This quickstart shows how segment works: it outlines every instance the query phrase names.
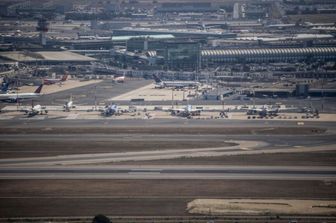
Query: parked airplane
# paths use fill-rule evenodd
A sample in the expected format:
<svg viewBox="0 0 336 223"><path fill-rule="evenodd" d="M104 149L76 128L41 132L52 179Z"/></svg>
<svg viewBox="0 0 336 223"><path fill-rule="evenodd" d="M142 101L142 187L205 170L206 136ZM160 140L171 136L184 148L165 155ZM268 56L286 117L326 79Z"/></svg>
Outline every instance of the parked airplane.
<svg viewBox="0 0 336 223"><path fill-rule="evenodd" d="M156 88L164 88L168 87L177 88L196 87L200 85L200 83L196 81L163 81L155 74L153 74L153 77L156 83Z"/></svg>
<svg viewBox="0 0 336 223"><path fill-rule="evenodd" d="M115 104L111 104L113 105L109 105L105 106L105 108L101 110L101 114L104 116L110 116L119 114L119 110L117 105Z"/></svg>
<svg viewBox="0 0 336 223"><path fill-rule="evenodd" d="M292 110L295 108L282 108L271 106L267 106L265 105L260 108L256 108L256 107L249 109L247 109L247 115L259 115L260 117L273 116L277 116L280 111Z"/></svg>
<svg viewBox="0 0 336 223"><path fill-rule="evenodd" d="M39 115L46 114L49 112L46 109L46 107L42 106L38 104L39 105L34 105L36 106L32 105L32 107L30 109L24 110L20 110L24 112L29 116L27 117L31 117L39 114L41 114Z"/></svg>
<svg viewBox="0 0 336 223"><path fill-rule="evenodd" d="M0 101L9 102L17 102L18 100L22 100L31 99L39 97L43 95L41 92L43 85L42 83L35 91L34 93L12 93L0 94Z"/></svg>
<svg viewBox="0 0 336 223"><path fill-rule="evenodd" d="M50 85L63 82L67 80L68 74L64 74L61 79L43 79L43 84L48 85Z"/></svg>
<svg viewBox="0 0 336 223"><path fill-rule="evenodd" d="M125 76L118 76L120 77L116 77L112 80L118 83L124 83L125 81Z"/></svg>
<svg viewBox="0 0 336 223"><path fill-rule="evenodd" d="M185 108L177 109L172 109L170 110L172 115L177 116L190 118L192 116L199 116L201 113L201 109L196 109L192 108L192 106L191 105L187 105Z"/></svg>
<svg viewBox="0 0 336 223"><path fill-rule="evenodd" d="M4 94L8 92L9 84L10 83L4 82L1 84L1 94Z"/></svg>
<svg viewBox="0 0 336 223"><path fill-rule="evenodd" d="M73 103L72 96L71 98L70 96L69 101L66 102L63 106L63 110L66 112L70 112L71 109L76 107Z"/></svg>

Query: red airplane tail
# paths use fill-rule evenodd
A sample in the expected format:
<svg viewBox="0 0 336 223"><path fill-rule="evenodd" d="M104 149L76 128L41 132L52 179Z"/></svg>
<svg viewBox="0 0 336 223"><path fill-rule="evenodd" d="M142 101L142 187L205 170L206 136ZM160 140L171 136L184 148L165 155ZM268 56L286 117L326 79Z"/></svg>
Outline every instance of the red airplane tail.
<svg viewBox="0 0 336 223"><path fill-rule="evenodd" d="M63 75L62 79L61 77L61 82L63 82L67 80L68 76L68 74L64 74L66 75Z"/></svg>
<svg viewBox="0 0 336 223"><path fill-rule="evenodd" d="M35 91L34 93L41 93L41 92L43 85L42 83Z"/></svg>

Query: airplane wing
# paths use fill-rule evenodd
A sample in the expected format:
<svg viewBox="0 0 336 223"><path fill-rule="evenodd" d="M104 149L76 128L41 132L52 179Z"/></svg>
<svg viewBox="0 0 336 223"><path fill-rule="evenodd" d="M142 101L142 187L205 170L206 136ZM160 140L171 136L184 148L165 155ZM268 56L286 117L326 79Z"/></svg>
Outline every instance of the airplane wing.
<svg viewBox="0 0 336 223"><path fill-rule="evenodd" d="M170 109L170 111L178 112L182 112L186 110L183 108L172 108L174 109Z"/></svg>

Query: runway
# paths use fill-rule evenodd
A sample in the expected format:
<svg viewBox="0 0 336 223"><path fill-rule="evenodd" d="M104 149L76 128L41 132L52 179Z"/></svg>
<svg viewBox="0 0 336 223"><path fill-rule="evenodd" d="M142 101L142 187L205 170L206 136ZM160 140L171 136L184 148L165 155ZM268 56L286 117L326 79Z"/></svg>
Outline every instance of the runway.
<svg viewBox="0 0 336 223"><path fill-rule="evenodd" d="M64 167L6 167L0 169L0 179L82 179L169 179L222 179L265 180L336 180L336 167L311 167L307 166L295 167L288 166L284 167L264 166L208 166L204 167L198 166L170 166L158 165L156 166L106 166L90 166L82 167L78 166Z"/></svg>
<svg viewBox="0 0 336 223"><path fill-rule="evenodd" d="M203 141L226 142L225 146L217 147L166 149L149 150L145 148L139 151L126 151L102 153L74 154L37 157L0 159L0 179L102 179L186 179L257 180L336 180L336 167L327 166L242 166L212 165L205 166L201 165L178 165L174 166L164 165L142 165L134 164L126 166L117 163L128 161L129 162L140 161L163 160L201 157L199 158L241 155L273 154L327 151L335 151L335 137L329 134L323 135L311 135L308 141L306 135L289 136L285 135L275 135L269 138L262 135L235 135L231 136L215 135L179 135L165 134L161 135L141 134L121 134L117 135L101 134L72 134L68 135L48 134L0 134L0 141L15 141L55 142L60 141L66 143L73 141L90 141L103 142L108 145L118 145L118 142L126 141L134 143L149 142L169 142L182 143L188 141Z"/></svg>
<svg viewBox="0 0 336 223"><path fill-rule="evenodd" d="M39 128L44 127L78 127L76 128L85 127L108 127L112 128L117 127L180 127L217 127L219 126L227 128L238 127L298 127L297 121L275 120L244 120L216 119L201 120L193 119L191 120L182 118L180 119L147 119L149 120L140 119L126 120L110 119L88 120L90 119L76 120L70 120L47 118L42 119L44 120L24 118L26 119L20 119L0 120L0 126L11 128L18 127L35 127ZM323 128L336 129L335 121L328 122L310 121L308 120L303 122L305 127L319 127Z"/></svg>
<svg viewBox="0 0 336 223"><path fill-rule="evenodd" d="M2 125L0 137L0 202L0 211L4 217L12 216L79 216L106 213L117 216L129 215L138 216L143 214L152 216L185 215L188 202L196 198L230 198L311 199L335 199L336 178L335 153L336 135L334 122L305 122L305 126L299 126L294 122L278 122L255 120L250 122L223 120L102 120L47 120L23 120L0 121ZM315 131L322 128L327 131Z"/></svg>
<svg viewBox="0 0 336 223"><path fill-rule="evenodd" d="M0 167L9 166L26 166L39 165L43 166L54 165L69 165L94 164L115 163L129 161L142 161L161 160L185 158L230 156L234 155L294 153L302 152L333 151L335 150L336 137L332 134L314 135L309 136L309 141L306 135L272 135L272 137L265 137L265 135L237 135L203 134L194 135L182 134L161 134L157 135L149 134L93 134L86 133L82 134L0 134L0 141L4 146L8 145L12 145L14 141L19 144L11 149L2 149L2 153L8 152L13 154L11 157L0 159ZM71 153L65 150L61 150L59 146L71 149L71 145L76 145L82 147L93 142L99 145L103 144L106 149L99 151L94 149L88 150L81 150ZM48 154L48 150L42 145L47 145L48 142L56 145L49 149L61 151L56 155L36 155L36 151L43 151ZM143 144L145 142L155 146L148 149L145 145L135 150L129 150L130 144L139 145ZM20 157L20 152L19 145L26 145L26 149L22 153L30 153L30 156ZM195 145L203 142L209 142L201 147L187 147L191 141ZM155 144L162 145L162 143L171 144L173 148L158 148ZM118 149L118 145L126 144L125 150ZM33 146L37 143L43 146Z"/></svg>

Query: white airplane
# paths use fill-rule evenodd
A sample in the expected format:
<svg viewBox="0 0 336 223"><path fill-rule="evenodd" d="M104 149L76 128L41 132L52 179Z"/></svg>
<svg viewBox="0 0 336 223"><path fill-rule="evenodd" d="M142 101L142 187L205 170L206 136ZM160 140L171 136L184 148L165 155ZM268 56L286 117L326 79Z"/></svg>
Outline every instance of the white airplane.
<svg viewBox="0 0 336 223"><path fill-rule="evenodd" d="M124 83L125 81L125 76L118 76L120 77L116 77L112 80L118 83Z"/></svg>
<svg viewBox="0 0 336 223"><path fill-rule="evenodd" d="M185 108L177 109L170 109L172 115L175 116L185 117L190 118L192 116L199 116L201 113L201 109L196 109L192 108L192 106L191 105L187 105Z"/></svg>
<svg viewBox="0 0 336 223"><path fill-rule="evenodd" d="M187 88L196 87L200 85L200 83L196 81L163 81L155 74L154 73L153 77L156 83L156 88L164 88L168 87L177 88Z"/></svg>
<svg viewBox="0 0 336 223"><path fill-rule="evenodd" d="M284 111L292 110L295 108L282 108L274 106L269 106L265 105L259 108L253 107L255 108L247 109L247 115L258 115L262 117L269 116L277 116L279 112Z"/></svg>
<svg viewBox="0 0 336 223"><path fill-rule="evenodd" d="M39 97L43 95L41 92L43 85L42 83L35 91L36 92L30 93L12 93L0 94L0 101L7 102L17 102L18 100L22 100L31 99Z"/></svg>
<svg viewBox="0 0 336 223"><path fill-rule="evenodd" d="M119 109L117 105L116 104L113 104L105 106L105 108L101 110L101 114L104 116L109 116L118 115L119 113Z"/></svg>
<svg viewBox="0 0 336 223"><path fill-rule="evenodd" d="M30 109L24 110L20 110L24 112L29 116L27 117L31 117L39 114L41 115L46 114L49 112L47 111L45 106L42 106L38 104L38 105L33 106L32 104L32 107Z"/></svg>
<svg viewBox="0 0 336 223"><path fill-rule="evenodd" d="M69 100L69 101L66 102L63 106L63 111L68 112L70 112L71 109L77 107L73 104L72 95Z"/></svg>
<svg viewBox="0 0 336 223"><path fill-rule="evenodd" d="M96 35L95 38L97 40L112 40L112 37L110 36L100 36Z"/></svg>

